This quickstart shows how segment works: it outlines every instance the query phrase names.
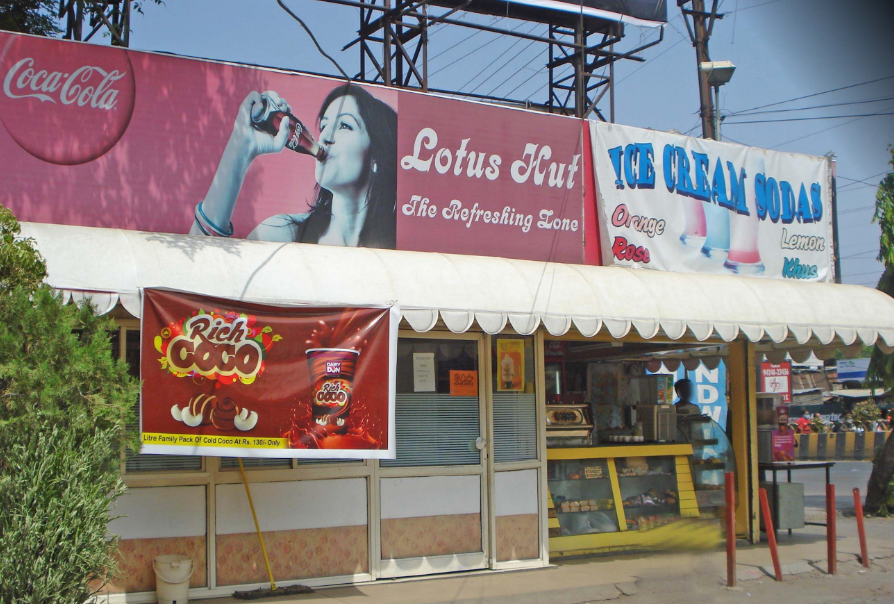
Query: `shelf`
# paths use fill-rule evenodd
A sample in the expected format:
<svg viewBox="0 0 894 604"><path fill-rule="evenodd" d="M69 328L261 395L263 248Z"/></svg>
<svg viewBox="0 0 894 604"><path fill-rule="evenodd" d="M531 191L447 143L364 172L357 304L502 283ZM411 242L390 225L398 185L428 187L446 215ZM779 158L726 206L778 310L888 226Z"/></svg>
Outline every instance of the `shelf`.
<svg viewBox="0 0 894 604"><path fill-rule="evenodd" d="M669 513L673 513L676 511L672 508L675 508L679 505L676 503L672 504L668 504L664 504L654 505L641 505L625 507L623 508L625 512L625 517L628 513L628 511L635 510L652 510L659 511L664 510L665 514Z"/></svg>
<svg viewBox="0 0 894 604"><path fill-rule="evenodd" d="M616 514L616 508L611 508L609 509L588 510L584 511L585 510L568 511L564 512L557 510L557 513L560 515L570 514L593 513L601 513L612 512Z"/></svg>
<svg viewBox="0 0 894 604"><path fill-rule="evenodd" d="M719 439L709 439L701 440L693 439L689 442L694 445L714 445L719 444Z"/></svg>
<svg viewBox="0 0 894 604"><path fill-rule="evenodd" d="M618 474L619 481L621 479L629 479L650 478L654 479L655 478L668 477L672 478L676 476L672 473L656 473L654 474L632 475L625 476L620 474Z"/></svg>
<svg viewBox="0 0 894 604"><path fill-rule="evenodd" d="M566 478L562 479L548 478L548 482L575 482L598 481L609 480L609 476L604 476L597 478L580 478L576 479Z"/></svg>

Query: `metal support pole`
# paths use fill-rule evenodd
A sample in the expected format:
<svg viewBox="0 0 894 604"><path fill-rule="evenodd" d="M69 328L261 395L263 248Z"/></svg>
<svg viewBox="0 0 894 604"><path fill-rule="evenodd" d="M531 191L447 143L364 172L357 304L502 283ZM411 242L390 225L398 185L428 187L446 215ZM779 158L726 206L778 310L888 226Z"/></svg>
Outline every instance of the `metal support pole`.
<svg viewBox="0 0 894 604"><path fill-rule="evenodd" d="M710 89L708 82L708 75L699 68L702 62L710 61L708 49L708 34L705 24L704 0L693 0L692 17L693 21L694 39L693 43L696 51L697 69L699 86L700 108L700 115L702 123L703 138L715 139L713 124L713 106Z"/></svg>
<svg viewBox="0 0 894 604"><path fill-rule="evenodd" d="M727 585L730 587L735 587L737 578L736 572L736 534L735 505L735 474L728 471L725 475L725 487L726 509L725 515L726 538L727 564Z"/></svg>
<svg viewBox="0 0 894 604"><path fill-rule="evenodd" d="M383 82L385 86L393 86L391 75L391 38L393 30L390 17L386 14L382 17L383 23L383 61L382 65L383 77ZM385 8L391 10L391 0L384 0Z"/></svg>
<svg viewBox="0 0 894 604"><path fill-rule="evenodd" d="M421 86L423 91L428 92L428 65L427 67L428 55L427 49L428 41L428 12L427 3L422 6L423 14L427 17L422 20L422 27L420 44L422 44L422 79Z"/></svg>
<svg viewBox="0 0 894 604"><path fill-rule="evenodd" d="M574 114L577 117L582 117L587 107L586 80L586 65L584 48L586 44L586 34L584 30L582 21L578 21L575 27L575 41L577 48L575 51L576 56L574 61L575 79L575 93L574 97L575 101Z"/></svg>
<svg viewBox="0 0 894 604"><path fill-rule="evenodd" d="M614 88L615 78L614 61L612 60L609 64L609 80L610 122L615 124L615 92ZM610 52L614 52L614 44L612 44L610 48Z"/></svg>
<svg viewBox="0 0 894 604"><path fill-rule="evenodd" d="M719 86L714 86L714 97L713 114L714 120L715 140L721 141L721 120L720 111Z"/></svg>
<svg viewBox="0 0 894 604"><path fill-rule="evenodd" d="M768 498L766 489L760 488L759 492L760 502L764 522L769 544L776 579L779 583L783 581L783 575L779 558L773 517L770 513ZM778 491L776 491L773 496L778 498Z"/></svg>
<svg viewBox="0 0 894 604"><path fill-rule="evenodd" d="M827 546L828 568L828 574L833 575L837 575L837 554L836 531L836 513L835 490L834 484L826 484L826 505L827 519L826 523L827 531Z"/></svg>
<svg viewBox="0 0 894 604"><path fill-rule="evenodd" d="M863 567L870 568L870 561L865 531L863 508L859 488L854 488L853 493L860 545L861 553L861 560Z"/></svg>

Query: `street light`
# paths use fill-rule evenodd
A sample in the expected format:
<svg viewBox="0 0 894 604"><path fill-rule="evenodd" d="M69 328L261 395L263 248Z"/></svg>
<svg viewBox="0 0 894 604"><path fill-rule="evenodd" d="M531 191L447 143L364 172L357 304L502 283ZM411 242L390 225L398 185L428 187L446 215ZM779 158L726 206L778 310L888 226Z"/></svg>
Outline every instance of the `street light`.
<svg viewBox="0 0 894 604"><path fill-rule="evenodd" d="M714 108L715 134L716 140L721 140L721 123L719 105L719 88L730 81L736 68L734 64L730 61L711 61L699 63L699 70L706 74L708 79L708 84L714 88Z"/></svg>

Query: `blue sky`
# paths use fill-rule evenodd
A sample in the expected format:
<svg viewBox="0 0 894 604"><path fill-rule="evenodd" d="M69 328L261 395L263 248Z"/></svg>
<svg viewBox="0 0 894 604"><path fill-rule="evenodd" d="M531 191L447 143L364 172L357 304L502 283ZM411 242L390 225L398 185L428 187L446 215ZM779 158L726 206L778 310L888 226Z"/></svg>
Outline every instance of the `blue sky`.
<svg viewBox="0 0 894 604"><path fill-rule="evenodd" d="M843 282L874 286L882 269L876 258L879 229L870 222L877 182L889 170L887 145L894 144L894 115L861 118L806 120L802 118L894 112L894 77L868 85L854 85L894 75L894 37L889 34L894 18L894 3L889 1L777 0L722 0L721 11L727 15L715 25L710 45L712 60L731 60L737 67L733 80L720 90L724 139L779 151L817 155L833 152L838 159L840 242ZM144 2L144 14L133 17L131 48L332 74L337 71L315 48L302 28L272 0L168 0L163 6ZM669 21L663 42L642 53L646 63L626 61L616 65L616 122L624 124L700 135L695 53L674 0L667 0ZM547 46L452 26L433 27L429 45L431 87L511 96L545 102ZM359 69L358 47L340 50L357 36L359 10L313 0L284 0L289 8L307 22L324 48L352 77ZM508 19L461 14L460 18L543 35L547 26ZM736 112L843 87L850 88L768 107L762 111L833 105L810 110L736 116ZM657 36L656 30L628 26L624 47L634 47ZM785 120L773 123L734 124L759 120ZM599 106L608 115L608 96Z"/></svg>

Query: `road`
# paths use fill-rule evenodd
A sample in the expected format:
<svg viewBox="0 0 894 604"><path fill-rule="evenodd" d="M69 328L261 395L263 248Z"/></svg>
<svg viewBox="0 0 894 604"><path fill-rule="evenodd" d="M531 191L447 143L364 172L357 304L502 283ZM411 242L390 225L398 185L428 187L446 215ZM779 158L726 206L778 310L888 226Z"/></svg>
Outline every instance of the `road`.
<svg viewBox="0 0 894 604"><path fill-rule="evenodd" d="M854 509L852 489L860 488L861 495L864 499L868 482L872 469L872 463L863 461L838 461L831 469L831 480L836 490L836 506L838 510L846 511ZM805 490L805 507L820 508L825 508L825 474L823 469L792 471L792 482L803 483ZM785 473L779 472L778 479L782 481L786 480Z"/></svg>

